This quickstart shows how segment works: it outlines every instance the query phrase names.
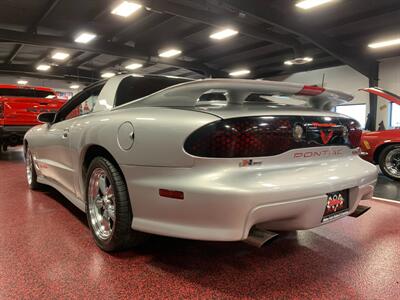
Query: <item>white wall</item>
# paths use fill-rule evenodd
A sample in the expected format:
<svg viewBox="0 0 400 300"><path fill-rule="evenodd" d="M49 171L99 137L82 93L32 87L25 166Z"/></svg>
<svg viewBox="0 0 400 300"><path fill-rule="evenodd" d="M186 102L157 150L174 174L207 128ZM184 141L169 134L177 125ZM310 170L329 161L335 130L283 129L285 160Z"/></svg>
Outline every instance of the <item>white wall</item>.
<svg viewBox="0 0 400 300"><path fill-rule="evenodd" d="M367 115L369 112L369 97L368 93L357 91L361 88L368 87L369 82L367 77L347 66L338 66L340 67L335 67L298 73L283 77L275 77L274 80L280 80L305 84L314 84L321 85L323 76L325 75L324 87L343 91L353 95L355 98L351 103L358 104L367 104ZM394 58L383 60L380 65L380 77L379 86L384 89L400 95L400 57ZM377 125L383 120L386 128L389 128L389 102L382 98L378 97L378 102Z"/></svg>
<svg viewBox="0 0 400 300"><path fill-rule="evenodd" d="M386 59L381 61L380 68L380 79L379 86L384 89L388 91L392 92L400 96L400 57L394 57L396 58ZM388 102L383 99L379 97L378 104L378 120L383 120L385 124L386 128L388 128L389 122L389 110L390 106Z"/></svg>

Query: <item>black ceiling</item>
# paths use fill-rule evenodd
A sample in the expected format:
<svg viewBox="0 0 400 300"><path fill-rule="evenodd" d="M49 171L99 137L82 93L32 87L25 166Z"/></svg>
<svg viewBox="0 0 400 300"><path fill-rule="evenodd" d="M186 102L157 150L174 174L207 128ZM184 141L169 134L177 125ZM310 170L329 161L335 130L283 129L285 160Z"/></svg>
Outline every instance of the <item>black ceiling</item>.
<svg viewBox="0 0 400 300"><path fill-rule="evenodd" d="M206 76L224 76L232 70L241 67L251 69L251 78L264 78L306 70L345 64L349 65L367 76L373 76L377 59L400 55L399 48L380 51L368 51L367 43L399 34L400 0L338 0L309 11L301 11L294 6L295 0L136 0L148 9L142 9L127 19L110 14L111 9L123 1L96 0L2 0L0 15L0 73L44 77L65 78L71 80L90 81L97 80L103 71L123 72L126 64L132 61L140 62L145 65L139 72L199 78ZM40 62L54 63L50 57L54 50L64 50L71 54L68 60L55 66L47 73L36 71L35 66ZM216 42L208 37L216 29L227 25L237 28L240 34L228 40ZM83 30L95 32L99 38L87 45L78 44L73 41L76 34ZM170 46L179 47L184 53L176 59L162 59L158 57L158 50ZM283 62L296 56L313 56L314 62L301 66L285 66Z"/></svg>

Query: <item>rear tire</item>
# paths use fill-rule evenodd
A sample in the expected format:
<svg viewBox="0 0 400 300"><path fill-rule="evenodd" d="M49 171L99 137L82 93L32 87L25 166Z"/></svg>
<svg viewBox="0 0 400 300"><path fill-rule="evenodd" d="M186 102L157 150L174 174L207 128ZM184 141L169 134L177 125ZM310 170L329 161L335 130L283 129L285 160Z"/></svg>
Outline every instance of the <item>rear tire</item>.
<svg viewBox="0 0 400 300"><path fill-rule="evenodd" d="M126 249L137 245L143 242L145 238L145 234L131 229L132 219L133 218L128 191L124 180L119 170L107 159L103 157L95 157L91 163L88 169L86 181L86 211L89 227L97 245L103 250L109 252Z"/></svg>
<svg viewBox="0 0 400 300"><path fill-rule="evenodd" d="M384 148L382 151L379 156L379 165L381 170L384 175L394 180L399 181L400 181L400 144L393 144L395 145L390 145Z"/></svg>
<svg viewBox="0 0 400 300"><path fill-rule="evenodd" d="M29 148L27 148L26 151L25 157L26 173L27 181L30 189L33 190L38 190L43 188L43 185L38 182L37 179L37 175L33 159L32 154Z"/></svg>

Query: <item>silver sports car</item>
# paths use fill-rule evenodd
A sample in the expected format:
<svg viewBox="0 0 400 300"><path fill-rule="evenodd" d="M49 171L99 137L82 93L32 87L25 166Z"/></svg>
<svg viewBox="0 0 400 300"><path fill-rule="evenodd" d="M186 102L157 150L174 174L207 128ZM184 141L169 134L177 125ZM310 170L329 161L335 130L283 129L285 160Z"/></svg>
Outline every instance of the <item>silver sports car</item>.
<svg viewBox="0 0 400 300"><path fill-rule="evenodd" d="M376 167L360 158L358 147L361 135L359 124L348 117L331 112L332 106L352 100L350 95L313 86L279 82L247 80L211 79L194 81L174 77L130 75L118 76L92 85L77 95L56 113L42 113L38 119L45 124L34 127L25 136L24 145L28 184L34 190L46 184L54 187L87 215L89 225L97 245L108 252L138 244L147 233L200 240L231 241L251 239L254 228L271 231L287 231L312 228L342 218L354 212L360 200L371 198L377 177Z"/></svg>

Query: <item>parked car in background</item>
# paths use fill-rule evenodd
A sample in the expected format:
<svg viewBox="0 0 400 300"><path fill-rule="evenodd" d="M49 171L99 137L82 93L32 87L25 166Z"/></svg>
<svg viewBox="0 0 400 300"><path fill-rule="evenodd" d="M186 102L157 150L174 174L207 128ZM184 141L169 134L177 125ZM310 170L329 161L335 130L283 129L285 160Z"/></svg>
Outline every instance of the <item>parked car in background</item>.
<svg viewBox="0 0 400 300"><path fill-rule="evenodd" d="M6 151L8 146L14 146L21 145L25 134L30 128L40 123L38 122L37 117L40 113L47 112L57 112L66 101L57 99L55 92L51 88L11 85L0 85L0 150Z"/></svg>
<svg viewBox="0 0 400 300"><path fill-rule="evenodd" d="M53 186L87 214L89 227L98 246L109 252L134 245L142 240L143 232L190 239L222 241L254 240L258 237L253 228L280 231L313 228L352 214L362 199L371 199L377 177L377 169L359 157L359 145L362 131L358 122L348 117L328 111L333 105L349 101L353 98L345 93L312 86L280 82L224 79L191 80L159 76L120 75L93 85L76 95L57 113L44 113L38 117L44 124L33 128L26 134L24 142L27 180L30 187L35 190L42 184ZM302 105L296 106L281 103L293 97L301 99Z"/></svg>
<svg viewBox="0 0 400 300"><path fill-rule="evenodd" d="M394 180L400 181L400 129L392 129L390 130L386 130L370 132L364 132L361 139L361 146L363 153L363 158L368 161L375 164L379 164L382 173L388 177ZM400 105L400 96L389 92L379 88L367 88L362 90L379 96L393 103Z"/></svg>

